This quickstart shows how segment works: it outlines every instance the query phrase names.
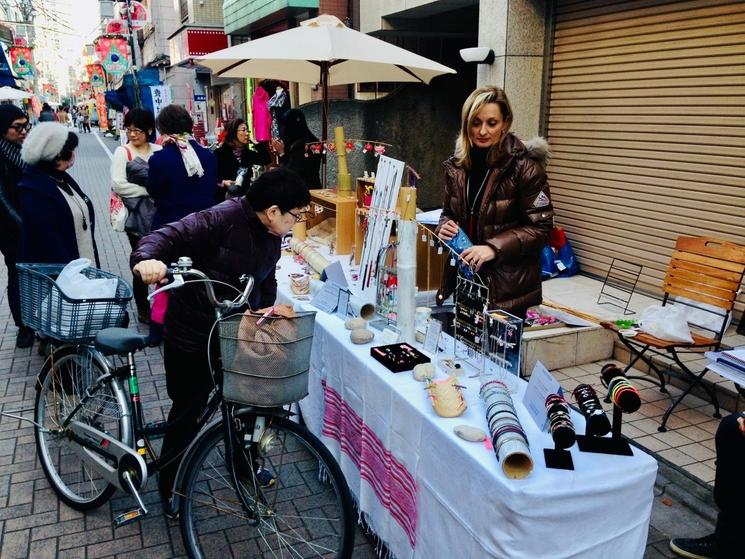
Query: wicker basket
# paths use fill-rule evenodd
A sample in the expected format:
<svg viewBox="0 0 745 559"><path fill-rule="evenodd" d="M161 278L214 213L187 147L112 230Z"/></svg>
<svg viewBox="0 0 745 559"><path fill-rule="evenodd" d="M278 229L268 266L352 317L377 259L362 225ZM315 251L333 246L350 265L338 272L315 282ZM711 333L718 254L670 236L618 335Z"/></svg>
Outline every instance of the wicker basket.
<svg viewBox="0 0 745 559"><path fill-rule="evenodd" d="M261 316L247 313L228 317L219 322L219 335L223 366L223 395L226 400L261 407L275 407L298 401L308 395L308 377L309 361L314 329L315 312L306 312L292 318L269 317L260 325L255 324Z"/></svg>
<svg viewBox="0 0 745 559"><path fill-rule="evenodd" d="M17 264L19 280L22 320L25 325L44 335L63 342L87 341L93 339L98 331L110 327L120 326L125 318L127 304L132 297L132 289L123 279L104 271L90 267L81 272L89 279L114 278L118 280L115 297L104 299L74 299L67 296L60 290L55 280L65 266L54 264Z"/></svg>

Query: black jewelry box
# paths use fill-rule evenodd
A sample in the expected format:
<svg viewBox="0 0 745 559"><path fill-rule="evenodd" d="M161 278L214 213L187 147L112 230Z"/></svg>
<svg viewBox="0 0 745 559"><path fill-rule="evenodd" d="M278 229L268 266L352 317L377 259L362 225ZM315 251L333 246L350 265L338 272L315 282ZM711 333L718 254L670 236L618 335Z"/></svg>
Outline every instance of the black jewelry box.
<svg viewBox="0 0 745 559"><path fill-rule="evenodd" d="M428 363L432 360L428 357L409 344L403 343L372 347L370 351L371 356L382 364L394 373L411 370L418 364Z"/></svg>

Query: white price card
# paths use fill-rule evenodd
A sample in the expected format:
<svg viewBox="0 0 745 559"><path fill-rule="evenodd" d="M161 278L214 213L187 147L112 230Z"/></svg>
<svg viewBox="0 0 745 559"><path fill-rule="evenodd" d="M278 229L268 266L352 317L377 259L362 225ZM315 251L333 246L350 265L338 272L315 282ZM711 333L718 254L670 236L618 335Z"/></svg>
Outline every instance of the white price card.
<svg viewBox="0 0 745 559"><path fill-rule="evenodd" d="M340 287L331 281L326 281L323 286L312 299L311 304L320 310L327 313L333 313L338 305L340 291Z"/></svg>
<svg viewBox="0 0 745 559"><path fill-rule="evenodd" d="M345 289L340 289L339 292L338 303L336 313L342 320L346 320L348 312L348 308L350 296L350 292Z"/></svg>
<svg viewBox="0 0 745 559"><path fill-rule="evenodd" d="M430 319L427 329L424 344L424 349L429 352L437 355L440 337L442 329L442 323L438 320L434 319Z"/></svg>
<svg viewBox="0 0 745 559"><path fill-rule="evenodd" d="M546 398L551 394L562 394L562 389L559 383L551 374L539 360L534 367L527 387L524 394L523 403L527 409L537 426L544 431L547 421L547 414L545 404Z"/></svg>

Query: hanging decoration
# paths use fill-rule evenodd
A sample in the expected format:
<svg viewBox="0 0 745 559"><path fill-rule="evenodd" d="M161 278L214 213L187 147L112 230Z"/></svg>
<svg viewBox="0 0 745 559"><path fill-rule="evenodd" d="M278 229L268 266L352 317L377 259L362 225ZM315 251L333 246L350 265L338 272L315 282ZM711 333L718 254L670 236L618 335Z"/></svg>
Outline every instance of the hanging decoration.
<svg viewBox="0 0 745 559"><path fill-rule="evenodd" d="M34 73L33 69L32 52L32 48L16 46L9 49L12 67L16 75L23 79L33 77Z"/></svg>
<svg viewBox="0 0 745 559"><path fill-rule="evenodd" d="M140 30L148 23L149 17L149 12L142 2L131 0L128 2L121 2L115 5L115 15L127 25L127 9L129 6L129 17L133 30Z"/></svg>
<svg viewBox="0 0 745 559"><path fill-rule="evenodd" d="M385 154L387 149L393 147L392 144L376 141L360 139L347 139L344 144L343 149L348 154L354 152L364 153L373 152L376 157ZM305 157L312 155L324 153L333 153L342 148L333 141L320 141L305 144Z"/></svg>
<svg viewBox="0 0 745 559"><path fill-rule="evenodd" d="M108 34L125 35L127 32L127 24L126 20L118 19L111 19L106 25L106 33Z"/></svg>
<svg viewBox="0 0 745 559"><path fill-rule="evenodd" d="M99 64L87 64L86 67L88 78L91 88L96 92L104 92L106 81L103 67Z"/></svg>
<svg viewBox="0 0 745 559"><path fill-rule="evenodd" d="M120 35L101 35L94 41L95 49L107 74L114 76L121 76L128 70L129 66L127 39Z"/></svg>
<svg viewBox="0 0 745 559"><path fill-rule="evenodd" d="M104 130L108 129L108 119L106 102L105 98L104 93L97 93L95 99L96 109L98 116L100 129Z"/></svg>

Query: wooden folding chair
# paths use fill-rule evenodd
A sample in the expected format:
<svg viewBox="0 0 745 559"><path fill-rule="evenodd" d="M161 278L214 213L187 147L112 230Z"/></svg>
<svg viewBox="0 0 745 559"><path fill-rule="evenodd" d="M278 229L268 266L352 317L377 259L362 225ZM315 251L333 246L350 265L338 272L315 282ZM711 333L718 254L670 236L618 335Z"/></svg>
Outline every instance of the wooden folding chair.
<svg viewBox="0 0 745 559"><path fill-rule="evenodd" d="M689 325L695 328L692 332L693 343L670 342L641 332L632 338L623 337L614 323L604 322L602 326L616 331L619 339L630 351L633 358L624 371L628 371L638 360L642 360L658 376L659 384L648 377L628 376L639 380L655 382L662 392L667 393L665 374L672 374L689 382L688 386L676 400L672 401L662 418L658 431L666 432L666 423L673 410L697 384L708 394L715 409L714 417L720 418L719 405L714 389L701 382L708 368L693 373L679 355L689 353L701 353L705 350L718 351L745 272L745 247L727 241L704 237L679 237L664 280L662 305L673 304L686 306L719 318L721 327L698 324L689 318ZM655 355L671 358L683 374L677 374L671 365L662 370L651 358Z"/></svg>

